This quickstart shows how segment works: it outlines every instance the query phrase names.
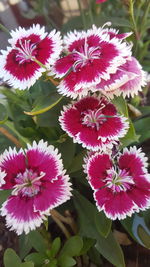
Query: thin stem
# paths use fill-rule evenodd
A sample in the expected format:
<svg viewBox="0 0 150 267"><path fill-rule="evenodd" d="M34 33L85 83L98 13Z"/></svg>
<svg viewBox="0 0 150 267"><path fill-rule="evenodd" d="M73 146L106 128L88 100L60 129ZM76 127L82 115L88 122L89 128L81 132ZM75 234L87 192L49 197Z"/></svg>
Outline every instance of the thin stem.
<svg viewBox="0 0 150 267"><path fill-rule="evenodd" d="M50 212L53 219L59 227L66 237L68 240L70 237L71 236L69 232L61 221L56 217L52 211Z"/></svg>
<svg viewBox="0 0 150 267"><path fill-rule="evenodd" d="M84 13L82 9L82 7L80 1L81 0L77 0L80 12L82 19L82 21L84 29L86 29L86 22Z"/></svg>
<svg viewBox="0 0 150 267"><path fill-rule="evenodd" d="M10 33L8 29L3 25L0 23L0 30L1 30L7 34L10 35Z"/></svg>
<svg viewBox="0 0 150 267"><path fill-rule="evenodd" d="M8 132L8 130L4 129L6 128L0 127L0 133L1 133L14 143L16 146L20 148L21 147L21 143L17 140L17 138L13 136L13 135Z"/></svg>
<svg viewBox="0 0 150 267"><path fill-rule="evenodd" d="M92 26L94 24L94 20L92 10L92 2L93 1L89 0L89 14Z"/></svg>
<svg viewBox="0 0 150 267"><path fill-rule="evenodd" d="M33 57L32 60L35 62L41 67L45 69L46 69L47 72L47 67L38 60L37 59Z"/></svg>
<svg viewBox="0 0 150 267"><path fill-rule="evenodd" d="M54 209L52 211L51 209L51 214L53 214L53 216L57 217L59 220L69 225L70 225L70 226L72 230L76 235L77 231L77 228L73 218L72 217L69 211L66 211L66 217L62 215L57 211Z"/></svg>
<svg viewBox="0 0 150 267"><path fill-rule="evenodd" d="M133 6L134 8L133 0L129 0L129 12L131 20L133 27L134 32L138 41L139 37L138 32L137 30L137 27L134 15L134 11Z"/></svg>

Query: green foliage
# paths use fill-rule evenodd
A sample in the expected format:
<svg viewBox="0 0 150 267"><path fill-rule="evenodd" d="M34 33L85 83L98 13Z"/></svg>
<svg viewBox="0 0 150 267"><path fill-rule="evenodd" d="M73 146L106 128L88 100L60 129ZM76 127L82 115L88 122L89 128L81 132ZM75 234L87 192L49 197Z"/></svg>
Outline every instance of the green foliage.
<svg viewBox="0 0 150 267"><path fill-rule="evenodd" d="M0 124L2 124L8 119L8 115L6 107L2 104L0 102Z"/></svg>
<svg viewBox="0 0 150 267"><path fill-rule="evenodd" d="M21 265L21 261L20 259L14 250L10 248L9 248L5 251L4 258L4 266L7 267L14 267L18 266L19 267Z"/></svg>
<svg viewBox="0 0 150 267"><path fill-rule="evenodd" d="M74 199L75 206L77 210L79 218L80 230L80 235L86 237L93 238L97 241L95 246L96 248L99 252L101 254L108 260L113 264L116 266L123 267L125 266L124 260L123 253L119 245L113 235L111 231L109 233L106 238L105 236L104 238L106 231L105 229L102 236L100 233L99 233L95 224L95 217L96 209L95 205L94 205L85 198L78 193L76 191ZM104 219L103 215L102 214L102 219ZM107 222L107 217L106 220ZM102 227L101 230L102 232Z"/></svg>

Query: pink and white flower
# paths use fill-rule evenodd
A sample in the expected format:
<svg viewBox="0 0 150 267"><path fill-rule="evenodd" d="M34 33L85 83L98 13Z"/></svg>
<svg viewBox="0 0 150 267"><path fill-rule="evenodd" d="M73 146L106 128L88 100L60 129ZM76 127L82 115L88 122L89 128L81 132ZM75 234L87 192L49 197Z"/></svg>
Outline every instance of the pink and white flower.
<svg viewBox="0 0 150 267"><path fill-rule="evenodd" d="M12 193L3 204L1 210L1 215L6 217L6 224L11 230L15 230L18 235L22 234L24 231L26 234L31 230L33 230L37 227L39 227L45 218L45 215L50 215L50 210L60 205L70 199L71 193L71 189L68 175L65 174L60 154L58 154L58 150L42 140L39 143L33 142L33 145L27 145L27 149L17 152L15 148L7 150L0 156L0 175L2 181L1 184L1 190L6 190L11 189Z"/></svg>
<svg viewBox="0 0 150 267"><path fill-rule="evenodd" d="M147 159L141 149L137 149L136 147L131 147L130 149L124 148L123 153L119 153L118 159L112 158L110 154L104 154L96 153L85 161L86 163L85 171L87 172L88 181L94 191L94 196L98 210L100 211L104 211L107 217L113 220L117 219L123 219L127 216L131 216L135 212L139 212L140 210L144 210L150 207L150 176L147 171Z"/></svg>
<svg viewBox="0 0 150 267"><path fill-rule="evenodd" d="M2 55L0 55L0 62L1 66L0 71L0 77L5 81L12 87L20 89L24 89L28 88L34 84L35 82L46 70L45 68L49 68L59 56L62 49L62 41L60 36L60 32L56 32L56 30L51 31L49 34L45 32L45 28L38 25L34 25L27 30L23 28L19 27L16 31L11 31L11 36L12 38L8 40L12 47L8 47L6 51L2 50ZM38 61L45 66L40 66L36 61Z"/></svg>
<svg viewBox="0 0 150 267"><path fill-rule="evenodd" d="M126 61L123 65L119 67L116 73L110 75L110 79L106 80L102 79L100 83L97 85L95 90L92 91L96 91L99 90L103 93L112 98L115 95L120 96L122 93L123 97L130 96L134 97L133 96L137 95L139 91L142 91L142 87L146 85L146 75L138 61L133 57L132 57Z"/></svg>
<svg viewBox="0 0 150 267"><path fill-rule="evenodd" d="M59 120L62 128L69 136L73 138L74 142L81 143L83 147L96 151L100 149L104 150L107 148L112 148L113 144L117 142L121 137L125 136L129 125L126 118L117 114L115 106L109 102L104 98L100 98L96 96L87 96L78 101L73 103L70 105L64 107L64 111L62 111Z"/></svg>
<svg viewBox="0 0 150 267"><path fill-rule="evenodd" d="M64 77L58 86L58 90L61 94L75 98L80 95L80 96L87 95L88 88L95 86L102 80L100 79L108 80L111 74L116 72L118 67L125 63L127 59L131 56L131 45L127 44L121 37L120 39L115 36L112 38L109 33L102 28L97 28L96 26L92 26L94 27L86 32L84 31L78 32L76 31L68 33L64 38L64 46L65 44L64 52L66 55L57 60L54 65L53 72L58 79Z"/></svg>

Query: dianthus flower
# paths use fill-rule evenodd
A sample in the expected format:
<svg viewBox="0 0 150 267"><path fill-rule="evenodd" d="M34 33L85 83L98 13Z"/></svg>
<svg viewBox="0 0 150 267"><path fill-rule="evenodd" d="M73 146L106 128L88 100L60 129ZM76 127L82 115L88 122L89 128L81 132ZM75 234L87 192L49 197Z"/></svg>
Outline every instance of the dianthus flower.
<svg viewBox="0 0 150 267"><path fill-rule="evenodd" d="M6 217L6 224L11 230L15 230L18 235L24 232L27 234L30 230L34 230L35 228L40 226L46 215L49 215L50 210L56 207L70 199L71 193L70 194L71 189L69 181L69 177L65 174L60 154L58 154L58 150L52 146L48 146L42 139L38 144L34 141L32 146L28 144L24 152L21 148L18 153L15 148L7 150L0 156L0 185L1 190L6 190L10 189L12 190L11 194L3 204L1 210L1 215Z"/></svg>
<svg viewBox="0 0 150 267"><path fill-rule="evenodd" d="M142 91L142 86L146 86L146 75L138 61L133 57L132 57L126 61L126 63L119 67L116 73L110 75L110 79L108 80L101 79L101 82L96 86L96 90L93 89L93 91L100 91L110 97L112 97L115 95L120 96L122 93L123 97L137 95L139 91Z"/></svg>
<svg viewBox="0 0 150 267"><path fill-rule="evenodd" d="M136 147L132 147L129 149L125 148L121 154L120 152L118 158L114 159L108 154L104 154L96 153L89 158L85 160L86 165L85 170L87 174L88 181L94 191L94 196L98 210L101 211L103 210L107 217L113 220L117 219L123 219L127 216L131 216L135 212L139 212L140 210L144 210L150 206L150 176L147 171L147 159L141 149L137 149Z"/></svg>
<svg viewBox="0 0 150 267"><path fill-rule="evenodd" d="M46 71L45 67L49 68L49 65L53 64L56 59L58 58L62 48L62 41L60 36L60 32L57 32L54 30L49 33L45 32L45 27L40 28L40 25L36 24L38 25L34 25L27 30L23 28L19 27L16 31L11 31L11 36L12 38L8 40L12 47L8 47L7 51L2 50L2 55L0 55L0 66L1 64L0 73L0 77L5 81L12 87L20 89L24 89L28 88L33 85L38 78L42 75L42 72ZM40 65L35 61L38 61L45 66Z"/></svg>
<svg viewBox="0 0 150 267"><path fill-rule="evenodd" d="M126 134L129 125L125 117L118 115L115 106L109 102L104 98L99 98L93 95L94 96L89 96L85 97L80 100L69 105L64 107L64 111L62 111L59 120L62 128L69 136L73 138L74 142L81 143L83 147L95 151L100 149L105 150L105 148L112 148L112 144L113 144Z"/></svg>
<svg viewBox="0 0 150 267"><path fill-rule="evenodd" d="M64 46L65 44L64 53L67 53L56 61L53 68L53 74L56 74L56 78L61 78L64 76L58 87L58 90L61 94L75 98L80 95L80 96L87 95L87 89L93 86L98 84L102 79L106 80L110 78L110 74L115 73L118 67L126 62L127 58L131 56L131 45L129 45L123 40L125 36L119 39L117 31L113 32L114 36L113 37L107 29L104 30L104 26L108 24L108 23L101 28L94 27L86 32L82 31L80 32L76 31L68 33L64 38Z"/></svg>

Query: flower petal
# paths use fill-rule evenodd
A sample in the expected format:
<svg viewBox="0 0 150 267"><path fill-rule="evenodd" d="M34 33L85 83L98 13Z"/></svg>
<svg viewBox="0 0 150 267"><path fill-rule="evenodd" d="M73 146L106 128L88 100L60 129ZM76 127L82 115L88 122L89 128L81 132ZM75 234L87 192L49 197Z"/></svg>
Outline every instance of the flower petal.
<svg viewBox="0 0 150 267"><path fill-rule="evenodd" d="M25 157L24 153L22 149L21 148L19 152L16 151L16 148L12 149L13 148L9 148L9 149L4 151L4 152L0 157L0 168L2 172L3 170L6 174L4 178L5 184L2 185L2 189L10 189L14 186L15 182L15 177L16 179L17 174L21 172L21 173L25 171L26 166L25 161Z"/></svg>
<svg viewBox="0 0 150 267"><path fill-rule="evenodd" d="M41 193L35 196L34 201L34 207L35 211L39 211L45 214L48 213L49 215L49 211L54 208L60 205L70 199L71 193L70 194L71 189L70 185L72 185L67 181L69 181L69 177L66 175L61 175L57 177L57 179L52 182L46 182L43 186Z"/></svg>
<svg viewBox="0 0 150 267"><path fill-rule="evenodd" d="M85 169L87 170L88 180L90 184L93 189L99 189L105 185L104 181L103 181L106 177L106 170L110 168L111 168L112 164L110 160L110 158L108 154L96 154L89 158L88 162L87 160L87 165Z"/></svg>
<svg viewBox="0 0 150 267"><path fill-rule="evenodd" d="M33 198L23 198L20 196L10 196L7 201L4 202L2 207L1 210L1 214L2 216L6 216L6 226L10 228L10 230L15 230L18 235L22 234L24 231L27 235L31 230L35 230L35 228L40 226L43 221L45 217L38 212L33 211Z"/></svg>

